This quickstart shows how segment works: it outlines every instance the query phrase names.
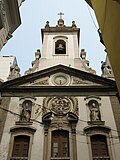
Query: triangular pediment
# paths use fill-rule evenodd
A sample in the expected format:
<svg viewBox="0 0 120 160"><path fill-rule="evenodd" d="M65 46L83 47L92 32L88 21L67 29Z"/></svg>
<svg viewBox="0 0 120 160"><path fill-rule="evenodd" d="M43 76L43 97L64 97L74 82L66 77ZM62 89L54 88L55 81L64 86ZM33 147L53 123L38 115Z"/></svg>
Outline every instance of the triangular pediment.
<svg viewBox="0 0 120 160"><path fill-rule="evenodd" d="M21 77L16 79L5 82L1 85L2 88L7 87L7 88L18 87L29 87L48 86L81 86L85 87L100 86L116 86L115 82L113 80L109 80L96 75L91 74L80 70L65 66L61 65L56 65L58 66L51 67L34 73L27 75Z"/></svg>
<svg viewBox="0 0 120 160"><path fill-rule="evenodd" d="M89 80L81 78L83 77L78 77L70 75L71 74L67 74L64 72L58 72L60 71L56 72L58 73L52 74L48 77L48 76L40 78L41 79L36 79L36 80L30 83L29 82L25 84L21 85L22 86L99 86L103 85L95 82L93 82Z"/></svg>

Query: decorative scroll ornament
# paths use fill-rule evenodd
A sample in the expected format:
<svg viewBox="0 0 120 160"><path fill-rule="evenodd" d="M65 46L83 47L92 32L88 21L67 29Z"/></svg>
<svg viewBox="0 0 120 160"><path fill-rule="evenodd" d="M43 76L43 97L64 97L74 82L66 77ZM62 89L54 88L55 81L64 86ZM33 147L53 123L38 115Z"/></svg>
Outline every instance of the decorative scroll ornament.
<svg viewBox="0 0 120 160"><path fill-rule="evenodd" d="M49 112L52 112L57 115L64 115L68 113L69 112L71 112L77 115L78 115L78 102L76 98L74 97L68 97L70 98L63 96L59 96L55 97L46 97L43 102L43 107L42 112L43 110L43 115Z"/></svg>
<svg viewBox="0 0 120 160"><path fill-rule="evenodd" d="M68 113L71 109L71 104L69 100L70 99L68 99L64 97L55 97L54 99L53 97L50 108L55 114L61 115L59 114L64 114Z"/></svg>

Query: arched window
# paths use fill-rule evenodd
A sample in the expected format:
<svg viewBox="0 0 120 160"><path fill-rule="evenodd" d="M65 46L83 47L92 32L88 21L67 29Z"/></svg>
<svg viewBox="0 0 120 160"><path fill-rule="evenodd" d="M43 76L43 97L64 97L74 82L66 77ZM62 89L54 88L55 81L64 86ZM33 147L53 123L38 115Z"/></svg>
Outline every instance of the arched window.
<svg viewBox="0 0 120 160"><path fill-rule="evenodd" d="M17 158L18 160L18 158L22 160L23 159L27 160L28 158L29 147L30 137L25 135L18 135L20 136L15 136L14 138L14 142L13 147L11 160L15 160Z"/></svg>
<svg viewBox="0 0 120 160"><path fill-rule="evenodd" d="M107 144L106 136L102 135L98 135L100 134L96 135L93 135L90 137L91 143L92 154L93 160L100 159L102 160L106 160L107 157L107 160L109 160L109 156Z"/></svg>
<svg viewBox="0 0 120 160"><path fill-rule="evenodd" d="M69 156L69 133L68 131L60 130L55 130L57 131L53 131L52 134L51 153L51 157L54 157L54 160L56 160L55 157L61 157L65 159L67 158L68 160Z"/></svg>
<svg viewBox="0 0 120 160"><path fill-rule="evenodd" d="M55 54L66 54L66 42L63 40L57 40L55 43Z"/></svg>

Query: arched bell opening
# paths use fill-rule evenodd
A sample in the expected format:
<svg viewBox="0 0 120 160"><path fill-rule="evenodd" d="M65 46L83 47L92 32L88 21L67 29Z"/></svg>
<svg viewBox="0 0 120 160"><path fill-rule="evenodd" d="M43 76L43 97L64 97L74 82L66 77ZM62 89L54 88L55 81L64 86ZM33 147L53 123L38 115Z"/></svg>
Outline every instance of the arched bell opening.
<svg viewBox="0 0 120 160"><path fill-rule="evenodd" d="M55 54L66 54L66 44L64 40L59 40L55 42Z"/></svg>

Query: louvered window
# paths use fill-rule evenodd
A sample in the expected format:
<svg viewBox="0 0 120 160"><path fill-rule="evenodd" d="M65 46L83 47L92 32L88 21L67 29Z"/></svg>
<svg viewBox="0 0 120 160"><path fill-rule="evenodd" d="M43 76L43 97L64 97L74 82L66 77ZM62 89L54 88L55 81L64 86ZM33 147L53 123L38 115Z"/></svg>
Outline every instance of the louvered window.
<svg viewBox="0 0 120 160"><path fill-rule="evenodd" d="M93 160L110 160L108 150L106 137L102 135L93 135L95 136L91 136L91 144L92 152Z"/></svg>
<svg viewBox="0 0 120 160"><path fill-rule="evenodd" d="M29 147L30 137L29 136L25 136L21 135L23 136L17 136L14 138L14 142L12 154L11 160L28 160L28 155Z"/></svg>
<svg viewBox="0 0 120 160"><path fill-rule="evenodd" d="M52 134L52 139L51 154L51 160L55 160L59 159L66 160L68 159L69 160L69 132L65 131L53 131Z"/></svg>

